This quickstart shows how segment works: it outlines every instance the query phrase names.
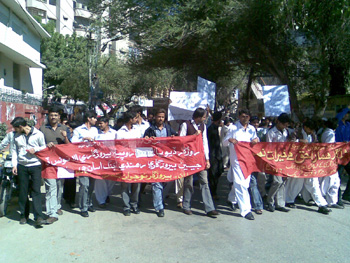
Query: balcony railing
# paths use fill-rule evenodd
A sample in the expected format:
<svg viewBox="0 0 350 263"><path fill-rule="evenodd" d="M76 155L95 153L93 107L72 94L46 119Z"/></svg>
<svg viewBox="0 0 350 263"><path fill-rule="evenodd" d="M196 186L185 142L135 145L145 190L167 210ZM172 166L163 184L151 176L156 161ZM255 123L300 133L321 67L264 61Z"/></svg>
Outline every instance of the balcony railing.
<svg viewBox="0 0 350 263"><path fill-rule="evenodd" d="M17 103L21 103L25 104L41 106L43 101L42 96L28 93L24 93L20 91L13 89L4 88L0 88L0 101L10 102Z"/></svg>

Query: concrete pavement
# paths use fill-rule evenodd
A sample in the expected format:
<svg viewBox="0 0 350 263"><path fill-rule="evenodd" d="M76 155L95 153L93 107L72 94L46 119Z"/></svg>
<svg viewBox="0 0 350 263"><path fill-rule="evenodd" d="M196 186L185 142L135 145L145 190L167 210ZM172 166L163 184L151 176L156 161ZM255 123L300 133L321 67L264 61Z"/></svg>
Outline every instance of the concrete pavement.
<svg viewBox="0 0 350 263"><path fill-rule="evenodd" d="M151 193L142 194L141 214L128 217L123 216L119 191L119 187L115 187L115 192L106 210L99 209L88 218L80 217L78 209L71 210L65 203L63 208L64 213L53 225L46 225L40 229L35 229L31 224L19 225L19 216L16 210L17 206L12 204L8 216L0 219L0 262L102 262L271 262L350 262L349 250L350 238L350 203L346 203L346 208L342 210L335 209L328 215L318 214L316 206L310 207L298 204L298 208L286 213L276 211L272 213L264 210L263 216L254 214L256 220L250 221L243 218L238 213L230 211L226 204L228 189L225 176L220 179L219 195L221 200L215 202L221 214L215 219L205 216L198 188L195 188L196 193L193 200L193 216L187 216L177 209L174 194L169 199L164 218L158 218L153 210Z"/></svg>

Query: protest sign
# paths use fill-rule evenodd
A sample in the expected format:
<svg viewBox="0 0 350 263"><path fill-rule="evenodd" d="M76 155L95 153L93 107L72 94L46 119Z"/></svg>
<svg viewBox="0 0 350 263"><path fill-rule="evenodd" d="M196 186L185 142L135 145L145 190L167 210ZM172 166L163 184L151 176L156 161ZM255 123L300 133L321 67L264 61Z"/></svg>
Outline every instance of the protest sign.
<svg viewBox="0 0 350 263"><path fill-rule="evenodd" d="M269 174L287 177L302 178L322 177L331 175L336 173L338 169L338 164L345 165L350 161L350 143L308 143L310 144L291 142L264 142L258 143L253 146L248 142L240 142L234 146L241 169L246 179L252 172L265 172Z"/></svg>
<svg viewBox="0 0 350 263"><path fill-rule="evenodd" d="M56 178L69 178L73 176L87 176L99 179L105 179L117 181L138 183L139 182L164 182L171 181L197 173L205 169L205 160L202 135L193 135L182 137L162 137L151 139L132 139L86 142L56 145L55 147L45 149L36 153L36 155L42 162L42 177L51 179Z"/></svg>
<svg viewBox="0 0 350 263"><path fill-rule="evenodd" d="M170 92L170 100L171 102L168 109L168 120L188 120L192 119L192 115L195 110L199 107L206 108L208 102L203 93L193 92Z"/></svg>
<svg viewBox="0 0 350 263"><path fill-rule="evenodd" d="M263 96L265 111L265 116L278 116L282 113L284 112L289 114L291 113L289 97L288 86L284 85L282 86L263 86Z"/></svg>
<svg viewBox="0 0 350 263"><path fill-rule="evenodd" d="M215 109L215 105L216 87L216 83L210 81L205 79L198 76L197 85L197 92L203 93L204 95L203 99L204 97L208 102L208 104L211 110L213 110Z"/></svg>

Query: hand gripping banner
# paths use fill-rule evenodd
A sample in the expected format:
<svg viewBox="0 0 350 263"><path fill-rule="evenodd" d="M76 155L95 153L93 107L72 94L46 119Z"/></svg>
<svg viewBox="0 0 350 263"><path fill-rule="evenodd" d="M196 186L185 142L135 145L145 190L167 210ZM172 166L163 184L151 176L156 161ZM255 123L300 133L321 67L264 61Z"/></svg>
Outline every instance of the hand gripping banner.
<svg viewBox="0 0 350 263"><path fill-rule="evenodd" d="M134 183L143 182L164 182L171 181L197 173L205 169L205 158L204 154L202 136L196 135L181 137L170 137L150 139L130 139L86 142L56 145L54 148L47 148L35 154L43 162L42 178L68 178L76 176L89 176L98 179L106 179L110 180Z"/></svg>
<svg viewBox="0 0 350 263"><path fill-rule="evenodd" d="M265 172L269 174L287 177L303 178L322 177L331 175L336 173L338 169L338 164L345 165L350 161L350 143L310 143L310 144L290 142L276 142L270 143L264 142L258 143L253 146L248 142L240 142L234 146L241 169L246 179L252 172Z"/></svg>

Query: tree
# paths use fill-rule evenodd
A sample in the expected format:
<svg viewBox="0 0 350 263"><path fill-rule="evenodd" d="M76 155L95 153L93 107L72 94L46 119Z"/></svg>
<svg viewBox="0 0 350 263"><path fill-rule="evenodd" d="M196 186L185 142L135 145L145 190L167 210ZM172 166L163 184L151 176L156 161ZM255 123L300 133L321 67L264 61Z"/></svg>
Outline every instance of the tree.
<svg viewBox="0 0 350 263"><path fill-rule="evenodd" d="M246 71L253 69L256 76L269 74L276 77L283 83L288 85L291 105L294 113L302 120L303 114L299 108L298 97L306 93L315 98L317 114L321 114L325 107L329 90L337 90L335 80L344 84L344 76L348 76L349 51L347 47L349 42L349 3L344 0L338 1L334 9L332 1L320 1L280 0L276 1L242 0L205 1L197 0L182 1L178 0L142 0L138 1L127 0L107 2L107 5L98 5L99 8L108 8L110 12L108 23L109 33L116 29L120 34L131 35L143 55L138 62L145 67L157 67L187 70L194 76L199 75L216 82L220 79L235 74L235 70ZM335 72L340 72L341 78L336 77ZM340 71L332 69L342 67Z"/></svg>
<svg viewBox="0 0 350 263"><path fill-rule="evenodd" d="M42 42L41 48L42 54L42 61L47 67L44 71L44 87L56 86L56 88L61 94L66 95L76 100L82 100L86 101L88 98L89 88L88 75L87 52L87 40L74 34L71 36L64 36L57 33L53 33L51 38L45 39Z"/></svg>

